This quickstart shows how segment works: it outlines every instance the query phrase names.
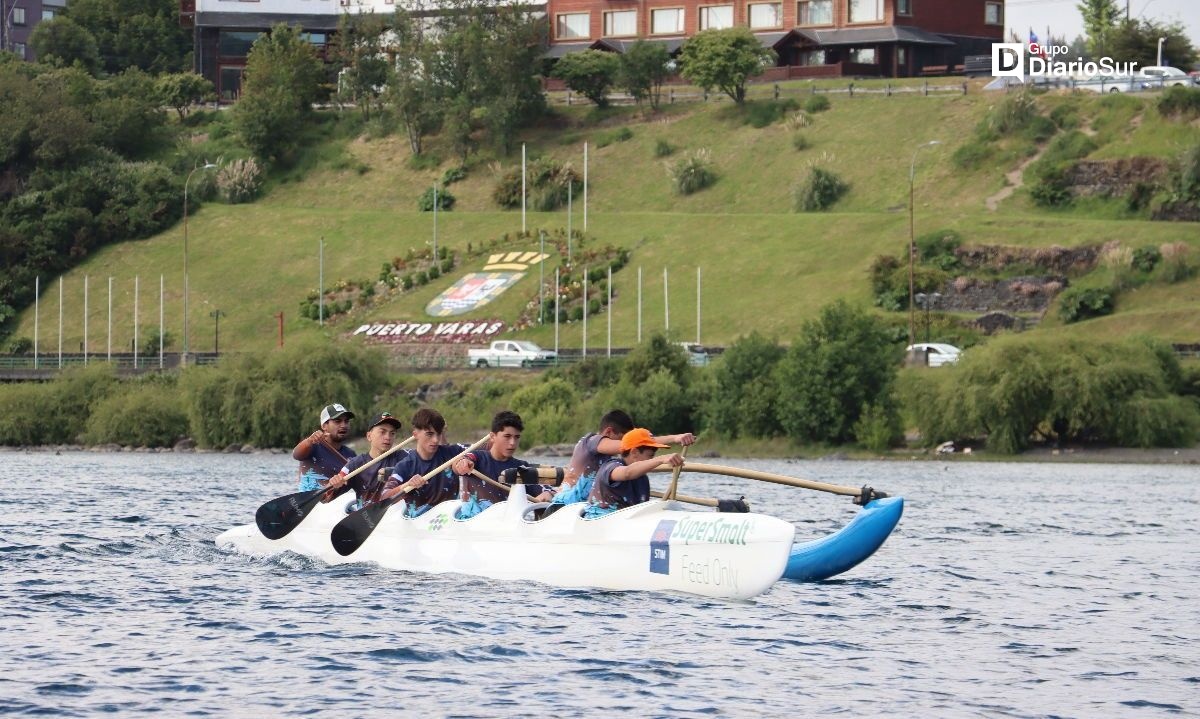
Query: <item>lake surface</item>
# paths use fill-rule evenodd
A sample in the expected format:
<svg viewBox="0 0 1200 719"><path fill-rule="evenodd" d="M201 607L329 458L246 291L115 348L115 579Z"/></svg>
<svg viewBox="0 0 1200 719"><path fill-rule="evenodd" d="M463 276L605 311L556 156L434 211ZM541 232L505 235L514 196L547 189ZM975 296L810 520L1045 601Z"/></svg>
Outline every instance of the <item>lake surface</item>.
<svg viewBox="0 0 1200 719"><path fill-rule="evenodd" d="M296 556L259 561L217 550L212 540L221 530L251 521L260 502L291 490L294 463L284 455L1 453L4 507L0 515L0 715L225 717L418 715L470 717L547 716L842 716L1147 717L1200 715L1200 471L1190 466L905 462L718 461L857 487L865 483L906 498L906 515L881 552L839 579L817 584L781 583L753 602L721 602L681 595L556 589L535 584L401 573L358 565L330 568ZM849 521L855 508L843 497L742 480L684 474L679 491L700 496L748 496L756 509L797 523L799 539L824 535Z"/></svg>

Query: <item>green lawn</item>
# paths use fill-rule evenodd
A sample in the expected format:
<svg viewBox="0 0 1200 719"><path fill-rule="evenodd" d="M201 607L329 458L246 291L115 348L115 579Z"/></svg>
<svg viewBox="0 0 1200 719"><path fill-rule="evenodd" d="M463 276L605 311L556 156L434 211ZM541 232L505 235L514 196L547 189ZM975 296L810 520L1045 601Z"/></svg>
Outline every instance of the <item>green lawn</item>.
<svg viewBox="0 0 1200 719"><path fill-rule="evenodd" d="M590 142L588 230L592 242L634 248L631 263L614 281L613 343L621 347L637 340L637 268L642 267L643 333L664 328L663 267L670 272L670 328L677 339L696 339L696 268L702 270L702 342L722 345L753 328L789 341L818 308L837 297L867 303L866 270L876 253L901 254L908 235L908 173L914 147L933 138L944 144L921 151L917 172L916 233L949 226L971 242L1034 246L1119 241L1133 247L1179 241L1200 245L1197 225L1102 219L1114 215L1106 208L1049 212L1034 208L1023 190L990 213L983 205L1015 165L1011 158L968 174L956 168L949 158L1000 96L973 94L965 96L831 96L832 106L799 131L782 122L755 130L731 103L675 105L650 118L633 107L600 113L585 107L557 108L555 120L525 134L528 152L582 165L583 142ZM221 308L221 349L264 349L275 343L275 313L284 311L286 337L319 332L316 323L298 317L299 302L318 285L317 242L325 239L325 283L376 277L382 264L430 241L433 216L416 211L417 196L454 163L434 139L430 151L447 159L436 169L412 171L403 137L348 143L353 162L325 161L298 181L273 184L270 194L251 205L207 204L189 220L191 349L211 350L214 309ZM64 350L76 351L83 337L83 276L89 276L89 347L103 350L107 335L107 277L113 276L113 348L128 348L132 337L134 276L141 277L140 320L143 331L157 325L159 274L166 279L166 325L181 347L183 225L152 238L105 248L64 277ZM1180 342L1200 339L1200 279L1176 285L1146 287L1121 298L1116 315L1068 327L1071 332L1105 338L1143 332ZM1093 156L1105 158L1144 154L1174 158L1182 147L1200 141L1200 128L1164 122L1143 99L1073 98L1106 141ZM519 150L506 159L485 156L472 162L467 179L448 188L458 199L453 211L439 214L439 244L459 250L521 229L520 211L498 211L489 196L501 171L521 159ZM420 320L426 302L465 272L482 268L483 258L475 257L430 285L354 312L327 327L331 335L347 332L366 320ZM832 213L800 214L791 211L793 190L814 164L835 171L852 187ZM686 198L673 194L666 163L700 147L710 150L719 178L715 186ZM511 322L536 294L537 268L490 306L464 318L499 317ZM57 345L58 281L46 281L40 307L41 351ZM528 214L529 229L566 227L566 212ZM588 348L604 346L607 316L589 318ZM594 142L621 125L632 129L632 139L597 149ZM553 329L544 326L521 334L544 345L553 344ZM563 326L561 345L580 346L582 327ZM23 313L15 335L33 337L33 308ZM653 156L659 139L680 148L666 160ZM798 153L791 142L795 131L805 134L812 146ZM576 198L573 226L582 228L582 198ZM1049 317L1037 333L1063 330Z"/></svg>

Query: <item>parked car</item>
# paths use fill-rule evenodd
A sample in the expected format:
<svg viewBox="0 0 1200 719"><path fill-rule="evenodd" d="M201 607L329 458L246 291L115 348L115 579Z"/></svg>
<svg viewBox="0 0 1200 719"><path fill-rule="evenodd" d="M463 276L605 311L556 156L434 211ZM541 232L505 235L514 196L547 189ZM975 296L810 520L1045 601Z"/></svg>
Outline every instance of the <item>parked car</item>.
<svg viewBox="0 0 1200 719"><path fill-rule="evenodd" d="M1126 75L1098 75L1079 81L1073 85L1077 89L1099 93L1116 93L1134 91L1141 89L1141 79Z"/></svg>
<svg viewBox="0 0 1200 719"><path fill-rule="evenodd" d="M555 352L543 349L531 342L511 340L498 340L492 342L488 349L468 349L468 366L481 367L530 367L548 364L558 358Z"/></svg>
<svg viewBox="0 0 1200 719"><path fill-rule="evenodd" d="M1194 87L1200 85L1198 81L1180 69L1168 66L1148 66L1140 69L1141 86L1149 89L1175 86Z"/></svg>
<svg viewBox="0 0 1200 719"><path fill-rule="evenodd" d="M690 342L681 341L676 343L686 351L691 366L708 366L710 359L708 354L701 345Z"/></svg>
<svg viewBox="0 0 1200 719"><path fill-rule="evenodd" d="M952 345L940 343L918 343L907 347L906 352L911 353L915 351L925 353L927 366L936 367L956 363L959 359L962 353L960 349Z"/></svg>

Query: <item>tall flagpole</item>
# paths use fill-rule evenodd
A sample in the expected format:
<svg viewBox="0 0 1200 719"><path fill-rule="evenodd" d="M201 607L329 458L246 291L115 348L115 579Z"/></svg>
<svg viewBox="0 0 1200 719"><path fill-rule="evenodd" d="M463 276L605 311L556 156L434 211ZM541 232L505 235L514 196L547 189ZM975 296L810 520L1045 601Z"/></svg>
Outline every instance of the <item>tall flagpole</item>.
<svg viewBox="0 0 1200 719"><path fill-rule="evenodd" d="M583 198L584 202L583 209L583 230L586 234L588 227L588 165L588 143L584 142L584 180L583 189L584 193Z"/></svg>
<svg viewBox="0 0 1200 719"><path fill-rule="evenodd" d="M521 183L522 193L521 197L522 215L522 233L526 232L526 146L524 142L522 145L522 179Z"/></svg>
<svg viewBox="0 0 1200 719"><path fill-rule="evenodd" d="M696 308L696 344L701 344L701 269L698 265L697 269L696 282L697 291Z"/></svg>
<svg viewBox="0 0 1200 719"><path fill-rule="evenodd" d="M638 270L637 291L637 341L639 345L642 340L642 267L639 266Z"/></svg>
<svg viewBox="0 0 1200 719"><path fill-rule="evenodd" d="M63 287L64 279L60 276L59 297L58 346L58 368L62 369L62 352L63 330Z"/></svg>
<svg viewBox="0 0 1200 719"><path fill-rule="evenodd" d="M611 358L612 340L612 310L611 306L612 296L612 269L610 264L608 270L606 314L607 316L607 345L606 356Z"/></svg>
<svg viewBox="0 0 1200 719"><path fill-rule="evenodd" d="M555 271L554 312L554 347L556 359L559 351L559 314L560 292L560 268L556 266Z"/></svg>
<svg viewBox="0 0 1200 719"><path fill-rule="evenodd" d="M164 298L165 288L164 277L160 273L160 298L159 327L159 369L163 369L164 365Z"/></svg>
<svg viewBox="0 0 1200 719"><path fill-rule="evenodd" d="M108 311L107 334L107 344L106 361L111 362L112 346L112 279L111 275L108 279Z"/></svg>
<svg viewBox="0 0 1200 719"><path fill-rule="evenodd" d="M83 336L82 347L84 364L86 365L88 361L88 323L89 297L88 293L89 285L89 277L85 273L84 280L84 304L83 327Z"/></svg>
<svg viewBox="0 0 1200 719"><path fill-rule="evenodd" d="M669 337L669 303L668 280L668 268L664 267L663 271L664 283L664 331Z"/></svg>
<svg viewBox="0 0 1200 719"><path fill-rule="evenodd" d="M38 369L39 345L39 335L40 291L40 275L35 278L35 320L34 343L33 347L34 351L34 369Z"/></svg>
<svg viewBox="0 0 1200 719"><path fill-rule="evenodd" d="M319 283L318 296L319 326L323 326L323 320L324 316L323 309L323 253L324 241L322 236L319 241ZM435 208L436 206L436 198L435 200Z"/></svg>
<svg viewBox="0 0 1200 719"><path fill-rule="evenodd" d="M138 367L138 357L139 349L138 345L139 333L138 325L139 321L139 306L140 276L135 275L134 311L133 318L134 322L133 331L133 362L135 371Z"/></svg>
<svg viewBox="0 0 1200 719"><path fill-rule="evenodd" d="M583 285L583 333L582 354L585 359L587 355L587 323L589 306L588 297L588 267L585 266L584 270Z"/></svg>

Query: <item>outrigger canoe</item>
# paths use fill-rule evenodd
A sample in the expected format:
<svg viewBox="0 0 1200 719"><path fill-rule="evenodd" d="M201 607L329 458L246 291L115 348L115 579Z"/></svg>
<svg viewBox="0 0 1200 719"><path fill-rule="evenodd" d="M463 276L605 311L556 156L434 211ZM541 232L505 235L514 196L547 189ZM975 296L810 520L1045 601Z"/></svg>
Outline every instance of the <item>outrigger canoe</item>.
<svg viewBox="0 0 1200 719"><path fill-rule="evenodd" d="M678 502L655 499L596 519L582 519L583 503L570 505L538 521L522 485L515 485L505 500L464 521L454 518L459 500L443 502L415 519L398 510L387 513L362 545L346 557L337 553L330 540L331 529L345 516L342 501L317 505L292 532L279 539L268 539L255 523L232 528L215 538L218 547L261 558L291 552L333 564L370 561L389 569L435 573L454 573L508 580L530 580L561 587L591 587L616 590L666 590L724 599L748 599L763 593L782 578L803 581L821 580L845 571L869 557L881 546L901 518L903 499L895 497L870 500L852 522L830 536L795 544L795 526L779 519L758 513L715 513L684 510Z"/></svg>

